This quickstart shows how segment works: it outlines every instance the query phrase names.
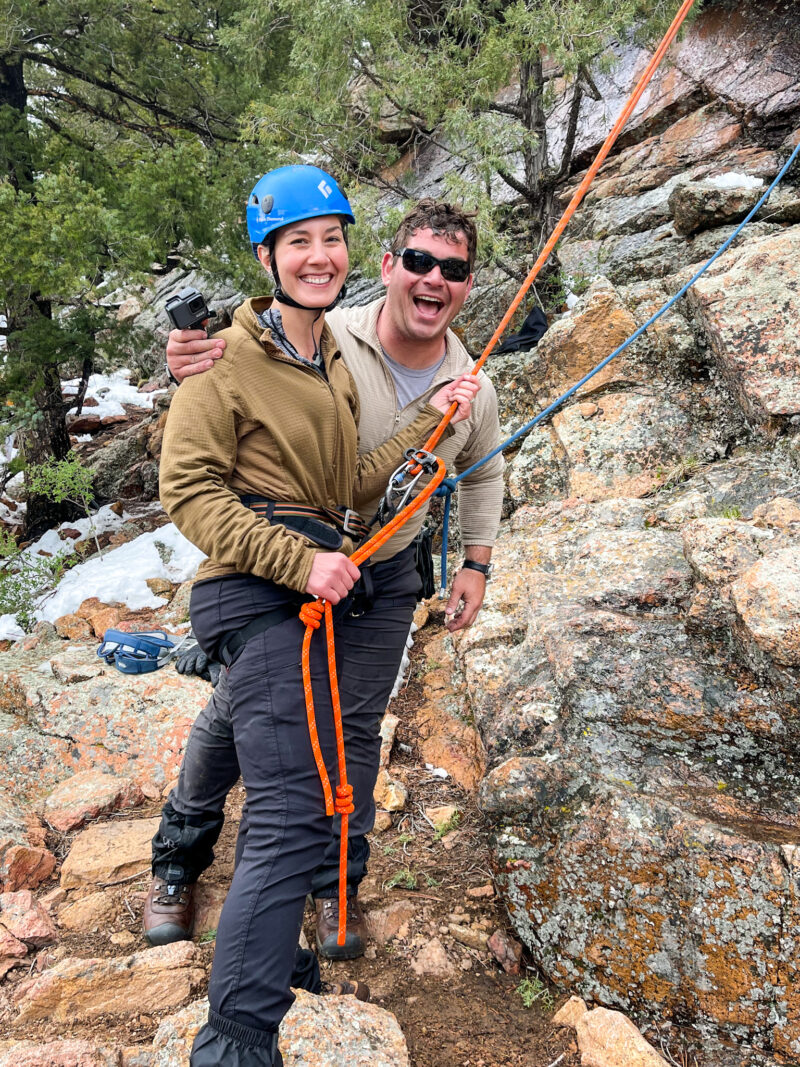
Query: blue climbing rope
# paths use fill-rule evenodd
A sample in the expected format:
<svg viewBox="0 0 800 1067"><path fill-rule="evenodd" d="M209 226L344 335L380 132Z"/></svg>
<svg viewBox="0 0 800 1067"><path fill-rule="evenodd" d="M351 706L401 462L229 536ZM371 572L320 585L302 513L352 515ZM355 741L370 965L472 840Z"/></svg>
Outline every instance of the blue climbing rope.
<svg viewBox="0 0 800 1067"><path fill-rule="evenodd" d="M673 306L703 275L730 246L761 208L789 170L800 153L800 142L769 187L748 214L727 239L694 276L639 328L581 379L492 451L455 477L446 479L433 495L445 497L442 540L441 563L440 596L445 596L446 586L450 509L452 494L460 481L476 471L495 456L502 452L554 412L612 360L624 351Z"/></svg>

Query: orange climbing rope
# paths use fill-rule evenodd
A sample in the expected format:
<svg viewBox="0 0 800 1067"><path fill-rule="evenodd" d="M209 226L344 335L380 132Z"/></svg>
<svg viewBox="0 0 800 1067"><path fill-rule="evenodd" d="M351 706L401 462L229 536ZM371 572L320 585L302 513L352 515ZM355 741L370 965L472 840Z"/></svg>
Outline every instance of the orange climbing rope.
<svg viewBox="0 0 800 1067"><path fill-rule="evenodd" d="M582 201L591 183L605 160L623 128L639 101L657 68L686 18L695 0L684 0L680 8L593 162L567 206L545 245L471 372L472 376L477 375L496 345L528 291L548 259L567 225ZM433 451L456 410L458 405L453 404L423 447L428 451Z"/></svg>
<svg viewBox="0 0 800 1067"><path fill-rule="evenodd" d="M334 636L331 606L325 600L305 604L299 616L306 627L302 649L303 682L310 740L325 799L326 815L341 815L338 945L345 942L347 905L346 894L348 818L354 810L352 786L348 785L340 704L335 664ZM680 8L593 162L491 338L471 372L476 376L484 364L547 260L610 151L693 5L695 0L683 0ZM334 801L328 775L318 738L310 673L310 645L313 632L320 627L322 616L326 622L329 678L336 737L339 781ZM350 557L357 566L364 562L396 532L433 493L446 476L445 464L436 456L436 471L421 492ZM454 401L421 450L416 453L417 458L432 453L459 406ZM414 476L423 469L419 459L410 458L405 471Z"/></svg>

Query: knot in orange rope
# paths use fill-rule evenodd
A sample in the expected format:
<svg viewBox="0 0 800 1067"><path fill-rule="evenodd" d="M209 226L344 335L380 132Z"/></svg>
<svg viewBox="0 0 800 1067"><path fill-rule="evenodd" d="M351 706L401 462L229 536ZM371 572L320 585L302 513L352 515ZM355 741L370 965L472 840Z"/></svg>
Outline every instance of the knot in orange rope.
<svg viewBox="0 0 800 1067"><path fill-rule="evenodd" d="M316 630L320 628L321 620L325 610L325 602L322 600L314 600L303 605L299 615L301 621L305 626L310 627Z"/></svg>
<svg viewBox="0 0 800 1067"><path fill-rule="evenodd" d="M351 784L345 785L338 785L336 789L335 812L340 815L347 815L351 814L355 811L353 800L353 788Z"/></svg>

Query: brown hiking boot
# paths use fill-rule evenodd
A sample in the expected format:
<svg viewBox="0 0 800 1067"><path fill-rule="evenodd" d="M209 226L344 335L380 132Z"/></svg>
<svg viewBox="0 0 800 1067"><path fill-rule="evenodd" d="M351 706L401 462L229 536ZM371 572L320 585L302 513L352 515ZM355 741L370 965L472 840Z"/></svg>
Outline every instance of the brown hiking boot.
<svg viewBox="0 0 800 1067"><path fill-rule="evenodd" d="M339 916L339 905L338 898L325 898L315 900L316 916L316 940L319 956L329 959L351 959L363 956L368 936L366 919L356 896L349 896L347 900L347 926L345 944L341 946L337 944Z"/></svg>
<svg viewBox="0 0 800 1067"><path fill-rule="evenodd" d="M358 1000L364 1002L370 1002L370 992L366 983L352 980L342 980L338 982L322 982L321 985L320 995L327 996L336 996L353 995Z"/></svg>
<svg viewBox="0 0 800 1067"><path fill-rule="evenodd" d="M169 884L159 877L154 877L144 905L143 918L143 932L148 943L153 946L159 946L190 939L194 920L195 910L194 898L195 884Z"/></svg>

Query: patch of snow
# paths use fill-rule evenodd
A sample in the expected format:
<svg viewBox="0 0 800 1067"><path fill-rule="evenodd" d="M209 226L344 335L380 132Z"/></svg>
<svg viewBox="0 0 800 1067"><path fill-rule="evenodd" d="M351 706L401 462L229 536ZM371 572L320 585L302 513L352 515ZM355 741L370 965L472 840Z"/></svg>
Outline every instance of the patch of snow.
<svg viewBox="0 0 800 1067"><path fill-rule="evenodd" d="M75 544L93 537L90 520L87 516L71 522L62 523L59 527L49 530L40 538L23 550L25 554L34 555L46 554L52 556L65 550L71 551ZM110 505L106 505L93 514L92 521L97 534L112 531L122 526L129 516L124 513L120 517L112 510ZM66 529L80 531L80 538L61 538L60 531Z"/></svg>
<svg viewBox="0 0 800 1067"><path fill-rule="evenodd" d="M449 772L445 769L440 767L436 767L430 763L426 763L425 768L434 776L441 779L447 779L449 776Z"/></svg>
<svg viewBox="0 0 800 1067"><path fill-rule="evenodd" d="M145 534L104 554L103 558L96 557L68 571L53 594L48 595L39 606L35 617L52 622L62 615L74 612L86 598L95 597L107 604L122 603L132 610L163 606L165 599L154 595L146 584L146 579L160 577L175 583L192 578L205 555L182 536L173 523Z"/></svg>
<svg viewBox="0 0 800 1067"><path fill-rule="evenodd" d="M717 188L743 188L756 189L764 186L764 179L736 172L726 172L724 174L705 179L706 183Z"/></svg>
<svg viewBox="0 0 800 1067"><path fill-rule="evenodd" d="M572 310L576 305L579 301L579 297L569 289L567 288L566 303L568 310Z"/></svg>
<svg viewBox="0 0 800 1067"><path fill-rule="evenodd" d="M4 614L0 616L0 640L10 640L15 641L25 636L23 629L18 624L14 615L10 614Z"/></svg>
<svg viewBox="0 0 800 1067"><path fill-rule="evenodd" d="M109 375L96 374L90 375L86 395L98 401L98 406L83 408L83 413L105 417L125 414L123 404L152 409L155 399L167 390L157 390L147 393L142 393L129 381L133 373L128 369L122 368ZM63 383L63 391L66 396L76 395L81 379L75 379Z"/></svg>
<svg viewBox="0 0 800 1067"><path fill-rule="evenodd" d="M73 440L76 443L85 443L93 441L93 434L86 434L78 435L74 435Z"/></svg>

